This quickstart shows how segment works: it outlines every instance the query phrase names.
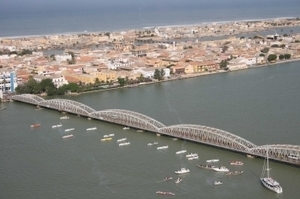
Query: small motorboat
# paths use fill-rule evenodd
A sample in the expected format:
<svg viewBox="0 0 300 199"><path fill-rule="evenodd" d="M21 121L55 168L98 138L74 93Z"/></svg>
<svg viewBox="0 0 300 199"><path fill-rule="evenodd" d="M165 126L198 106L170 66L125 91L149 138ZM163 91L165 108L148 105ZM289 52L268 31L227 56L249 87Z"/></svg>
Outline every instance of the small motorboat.
<svg viewBox="0 0 300 199"><path fill-rule="evenodd" d="M191 172L190 171L190 170L185 168L181 168L180 170L174 172L177 174L183 174Z"/></svg>
<svg viewBox="0 0 300 199"><path fill-rule="evenodd" d="M179 177L180 178L176 178L178 179L174 182L177 184L181 182L182 180L183 179Z"/></svg>
<svg viewBox="0 0 300 199"><path fill-rule="evenodd" d="M212 170L219 172L229 172L229 169L224 166L219 166L221 167L213 167Z"/></svg>
<svg viewBox="0 0 300 199"><path fill-rule="evenodd" d="M208 165L198 164L197 167L205 169L209 169L211 170L216 166L210 165Z"/></svg>
<svg viewBox="0 0 300 199"><path fill-rule="evenodd" d="M164 181L169 181L173 179L172 177L165 177Z"/></svg>
<svg viewBox="0 0 300 199"><path fill-rule="evenodd" d="M31 128L35 128L40 127L40 124L37 123L35 124L30 125Z"/></svg>
<svg viewBox="0 0 300 199"><path fill-rule="evenodd" d="M242 171L231 171L225 174L229 176L234 175L239 175L245 173Z"/></svg>
<svg viewBox="0 0 300 199"><path fill-rule="evenodd" d="M92 128L88 128L85 130L89 131L96 130L98 128L96 127L90 127Z"/></svg>
<svg viewBox="0 0 300 199"><path fill-rule="evenodd" d="M71 135L66 135L61 138L65 138L63 139L68 138L74 137L73 136L73 134L69 134Z"/></svg>
<svg viewBox="0 0 300 199"><path fill-rule="evenodd" d="M129 130L131 128L129 127L123 127L123 130Z"/></svg>
<svg viewBox="0 0 300 199"><path fill-rule="evenodd" d="M232 161L231 160L230 165L234 165L239 166L243 165L243 162L239 161Z"/></svg>
<svg viewBox="0 0 300 199"><path fill-rule="evenodd" d="M153 145L153 143L149 143L146 145L151 146Z"/></svg>
<svg viewBox="0 0 300 199"><path fill-rule="evenodd" d="M75 128L68 128L70 129L65 129L65 132L67 132L75 130Z"/></svg>
<svg viewBox="0 0 300 199"><path fill-rule="evenodd" d="M192 156L194 157L189 157L188 160L195 160L199 159L199 156Z"/></svg>
<svg viewBox="0 0 300 199"><path fill-rule="evenodd" d="M165 146L157 147L158 150L163 149L167 149L168 147L168 145Z"/></svg>
<svg viewBox="0 0 300 199"><path fill-rule="evenodd" d="M123 142L125 143L120 143L119 146L125 146L130 144L130 142Z"/></svg>
<svg viewBox="0 0 300 199"><path fill-rule="evenodd" d="M113 139L110 137L105 137L107 138L102 138L101 141L109 141Z"/></svg>
<svg viewBox="0 0 300 199"><path fill-rule="evenodd" d="M219 159L208 159L210 160L206 160L206 162L211 163L215 162L219 162Z"/></svg>
<svg viewBox="0 0 300 199"><path fill-rule="evenodd" d="M163 195L175 195L175 193L169 192L157 191L156 194Z"/></svg>
<svg viewBox="0 0 300 199"><path fill-rule="evenodd" d="M62 127L62 124L56 124L58 125L53 125L52 128L55 128Z"/></svg>
<svg viewBox="0 0 300 199"><path fill-rule="evenodd" d="M196 156L198 156L198 154L196 153L189 153L191 154L187 154L186 157L188 158Z"/></svg>
<svg viewBox="0 0 300 199"><path fill-rule="evenodd" d="M187 150L179 150L181 151L177 151L176 154L182 154L187 152Z"/></svg>
<svg viewBox="0 0 300 199"><path fill-rule="evenodd" d="M108 136L112 137L116 134L110 134Z"/></svg>
<svg viewBox="0 0 300 199"><path fill-rule="evenodd" d="M216 181L215 180L214 185L222 185L223 184L222 181Z"/></svg>
<svg viewBox="0 0 300 199"><path fill-rule="evenodd" d="M118 139L117 142L127 141L126 140L128 139L126 138L120 138L122 139Z"/></svg>
<svg viewBox="0 0 300 199"><path fill-rule="evenodd" d="M69 119L69 117L67 116L64 116L60 117L60 119Z"/></svg>

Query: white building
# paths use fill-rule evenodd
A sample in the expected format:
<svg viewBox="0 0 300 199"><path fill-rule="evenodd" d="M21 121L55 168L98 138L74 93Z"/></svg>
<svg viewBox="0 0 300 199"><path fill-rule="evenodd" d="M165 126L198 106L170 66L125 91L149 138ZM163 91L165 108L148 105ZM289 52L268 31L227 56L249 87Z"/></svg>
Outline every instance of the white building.
<svg viewBox="0 0 300 199"><path fill-rule="evenodd" d="M52 76L44 76L38 75L33 78L38 82L40 82L44 79L52 79L52 81L56 88L58 88L66 84L68 84L68 82L65 78L65 77L60 75Z"/></svg>
<svg viewBox="0 0 300 199"><path fill-rule="evenodd" d="M55 56L56 61L60 61L59 62L63 61L72 60L72 56L69 54L65 54L61 55L55 55Z"/></svg>
<svg viewBox="0 0 300 199"><path fill-rule="evenodd" d="M17 81L16 75L14 71L12 72L8 71L0 70L0 89L3 93L8 92L15 92L15 88L18 86Z"/></svg>

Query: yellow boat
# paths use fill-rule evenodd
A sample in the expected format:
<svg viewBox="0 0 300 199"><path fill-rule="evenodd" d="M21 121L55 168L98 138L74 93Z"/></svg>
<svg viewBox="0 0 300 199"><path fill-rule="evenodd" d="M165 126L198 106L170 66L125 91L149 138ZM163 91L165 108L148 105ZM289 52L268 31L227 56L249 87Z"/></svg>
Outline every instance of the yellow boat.
<svg viewBox="0 0 300 199"><path fill-rule="evenodd" d="M113 139L110 137L106 137L108 138L102 138L101 141L108 141Z"/></svg>

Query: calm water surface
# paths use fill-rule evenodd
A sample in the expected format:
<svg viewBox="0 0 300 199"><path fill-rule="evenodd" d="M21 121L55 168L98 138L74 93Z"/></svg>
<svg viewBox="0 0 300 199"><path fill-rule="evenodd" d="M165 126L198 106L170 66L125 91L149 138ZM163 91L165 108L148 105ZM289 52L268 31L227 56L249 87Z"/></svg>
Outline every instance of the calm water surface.
<svg viewBox="0 0 300 199"><path fill-rule="evenodd" d="M10 199L19 198L27 199L38 198L156 198L165 197L156 195L155 191L173 191L176 195L171 198L213 198L232 199L247 198L251 199L262 198L271 199L275 198L290 199L297 198L300 181L300 172L298 168L271 161L271 175L280 182L283 188L283 194L276 194L264 188L259 181L263 163L263 159L249 159L243 155L181 140L175 141L168 137L158 137L152 133L139 133L132 129L124 131L122 126L110 124L71 115L69 120L60 120L61 113L48 109L36 110L34 106L15 102L4 104L7 108L0 112L0 198ZM86 94L68 98L85 104L97 110L119 108L138 112L154 118L167 125L180 124L197 124L218 128L240 136L258 145L269 144L291 144L300 145L300 118L299 109L300 89L300 62L286 64L215 75L132 88ZM233 170L243 170L244 174L230 177L212 171L196 168L196 164L204 164L206 159L220 158L218 165L224 165ZM175 155L175 152L182 149L199 154L199 160L189 161L182 155ZM189 168L191 172L183 176L183 181L179 184L175 184L176 176L174 172L182 167ZM127 146L119 147L116 140L125 137L132 143ZM63 135L69 134L63 130L69 128L76 128L71 132L75 137L68 139L62 139ZM236 167L229 165L230 160L240 160L244 162L244 166ZM100 142L103 135L114 133L112 141ZM41 124L40 128L32 129L29 125L37 122ZM221 180L224 184L220 186L213 186L214 180ZM158 141L158 146L146 146L148 142ZM165 150L157 150L156 147L165 145L170 147ZM167 176L172 176L174 180L167 182L162 180ZM60 128L54 129L50 126L61 123L64 125ZM90 127L97 127L96 131L85 131Z"/></svg>

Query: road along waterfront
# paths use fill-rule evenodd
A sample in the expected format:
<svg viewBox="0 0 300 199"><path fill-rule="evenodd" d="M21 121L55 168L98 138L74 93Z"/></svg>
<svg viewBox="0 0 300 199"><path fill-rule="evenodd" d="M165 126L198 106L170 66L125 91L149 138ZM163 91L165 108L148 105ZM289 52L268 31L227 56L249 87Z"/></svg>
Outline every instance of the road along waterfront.
<svg viewBox="0 0 300 199"><path fill-rule="evenodd" d="M4 160L0 167L3 185L0 194L0 198L71 198L100 198L157 198L156 191L170 191L176 194L173 198L199 198L200 194L203 198L243 198L246 194L248 198L294 198L298 194L297 186L300 182L299 169L287 165L271 162L271 174L283 186L283 195L277 195L265 189L259 181L263 163L262 159L249 159L244 155L229 152L181 140L174 141L170 138L144 132L140 133L133 129L123 130L121 126L78 117L71 115L69 120L60 120L61 113L44 109L36 111L34 106L17 103L5 103L6 109L0 113L1 137L1 159ZM80 102L98 110L114 109L115 108L135 111L156 119L167 125L182 124L193 124L209 126L228 131L260 145L267 144L285 143L299 145L299 109L297 105L300 94L298 89L300 72L299 63L297 62L248 70L169 82L133 88L122 89L76 96L69 96L64 98ZM243 170L244 174L231 177L214 172L197 168L196 165L215 158L221 159L217 165L224 165L233 170ZM161 181L167 176L175 176L174 171L187 167L191 172L185 175L181 183L176 184L172 181L167 182ZM200 159L191 161L174 153L184 148L189 152L198 153ZM76 128L72 133L74 137L66 140L62 139L67 128ZM122 148L118 146L116 140L125 137L131 144ZM169 145L168 149L161 151L146 143L158 141L158 146ZM229 161L238 159L245 163L239 168L229 165ZM99 140L108 134L116 134L111 141L103 142ZM216 187L212 185L215 180L222 180L224 185ZM63 128L52 129L51 126L62 122ZM32 123L41 123L39 128L29 128ZM97 127L96 131L85 131L90 127Z"/></svg>

